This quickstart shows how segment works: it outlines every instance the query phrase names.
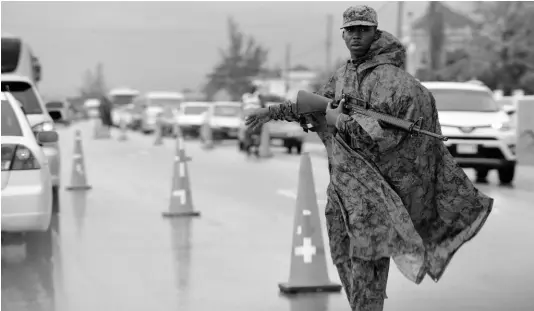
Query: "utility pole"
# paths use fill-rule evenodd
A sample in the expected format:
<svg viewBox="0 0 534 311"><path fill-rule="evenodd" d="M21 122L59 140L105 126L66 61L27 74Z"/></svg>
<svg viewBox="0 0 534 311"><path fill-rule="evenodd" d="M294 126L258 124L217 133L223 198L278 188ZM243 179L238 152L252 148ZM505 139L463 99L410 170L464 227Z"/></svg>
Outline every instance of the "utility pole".
<svg viewBox="0 0 534 311"><path fill-rule="evenodd" d="M326 41L326 71L330 71L331 70L332 62L331 64L332 58L332 40L333 22L333 18L332 14L328 14L327 16Z"/></svg>
<svg viewBox="0 0 534 311"><path fill-rule="evenodd" d="M402 41L403 37L403 26L404 20L403 22L404 12L404 2L402 1L398 1L397 20L397 38Z"/></svg>
<svg viewBox="0 0 534 311"><path fill-rule="evenodd" d="M286 94L289 90L289 74L291 66L291 46L288 42L286 45L285 65L285 73L284 77L285 81L285 88Z"/></svg>

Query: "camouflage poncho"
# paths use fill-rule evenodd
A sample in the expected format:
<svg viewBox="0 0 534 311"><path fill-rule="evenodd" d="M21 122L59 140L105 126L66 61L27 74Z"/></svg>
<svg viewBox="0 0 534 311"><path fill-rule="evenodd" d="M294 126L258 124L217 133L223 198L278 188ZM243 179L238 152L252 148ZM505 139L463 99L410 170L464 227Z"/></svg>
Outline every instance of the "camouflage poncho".
<svg viewBox="0 0 534 311"><path fill-rule="evenodd" d="M440 140L426 136L412 136L401 130L383 127L375 120L360 114L341 115L336 122L337 134L330 128L317 132L327 149L331 179L327 191L326 219L332 255L335 265L354 257L365 260L375 260L391 256L404 276L419 284L427 273L436 282L441 277L453 255L464 243L474 237L484 223L492 208L493 200L477 190ZM387 32L382 32L380 38L373 43L366 58L357 62L349 61L336 72L318 94L334 99L340 99L342 92L364 100L373 110L404 119L415 120L423 116L423 129L437 133L442 133L433 95L413 77L403 70L405 52L400 42ZM269 109L273 118L295 121L301 117L295 114L294 105L289 102ZM348 233L350 242L342 237ZM313 116L320 119L324 122L324 116Z"/></svg>

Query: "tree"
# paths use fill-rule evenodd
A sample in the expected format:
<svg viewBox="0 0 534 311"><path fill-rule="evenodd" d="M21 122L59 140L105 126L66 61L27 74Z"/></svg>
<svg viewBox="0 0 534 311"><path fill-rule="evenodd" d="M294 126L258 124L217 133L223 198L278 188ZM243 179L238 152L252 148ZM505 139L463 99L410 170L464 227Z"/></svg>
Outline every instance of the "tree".
<svg viewBox="0 0 534 311"><path fill-rule="evenodd" d="M449 63L440 74L450 77L455 76L456 80L469 79L475 77L493 89L502 89L505 94L509 94L515 89L521 88L528 94L534 93L533 79L534 75L534 5L527 2L476 2L475 12L476 24L473 30L473 40L465 49L465 55Z"/></svg>
<svg viewBox="0 0 534 311"><path fill-rule="evenodd" d="M430 22L429 35L430 69L433 71L438 71L442 66L441 62L443 54L443 47L445 39L445 28L443 12L444 11L440 10L441 4L437 1L432 1L429 5L429 14Z"/></svg>
<svg viewBox="0 0 534 311"><path fill-rule="evenodd" d="M89 68L84 74L83 83L79 91L82 98L86 99L91 98L95 98L106 94L107 90L104 75L103 66L100 62L96 66L94 74Z"/></svg>
<svg viewBox="0 0 534 311"><path fill-rule="evenodd" d="M268 51L256 43L255 39L242 33L233 19L229 17L228 22L229 37L230 41L226 51L220 50L221 60L208 76L208 82L204 88L205 95L210 99L220 90L224 90L228 92L233 100L239 100L243 94L249 90L251 86L251 79L261 73L268 56Z"/></svg>

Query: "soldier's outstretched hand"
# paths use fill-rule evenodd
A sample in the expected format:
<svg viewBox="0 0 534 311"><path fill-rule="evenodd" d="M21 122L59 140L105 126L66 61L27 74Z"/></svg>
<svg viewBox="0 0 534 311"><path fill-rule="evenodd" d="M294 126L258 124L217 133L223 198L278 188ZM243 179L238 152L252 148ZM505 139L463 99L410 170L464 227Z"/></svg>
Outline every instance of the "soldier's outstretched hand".
<svg viewBox="0 0 534 311"><path fill-rule="evenodd" d="M250 129L254 130L263 124L269 122L271 119L268 108L259 108L252 111L248 113L247 112L248 116L246 117L245 124Z"/></svg>

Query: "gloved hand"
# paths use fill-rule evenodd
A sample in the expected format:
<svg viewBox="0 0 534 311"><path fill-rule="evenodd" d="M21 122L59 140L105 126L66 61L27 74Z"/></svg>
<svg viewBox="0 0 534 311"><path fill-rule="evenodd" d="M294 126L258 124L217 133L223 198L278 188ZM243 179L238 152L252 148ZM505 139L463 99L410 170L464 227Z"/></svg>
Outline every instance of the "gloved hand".
<svg viewBox="0 0 534 311"><path fill-rule="evenodd" d="M270 115L269 110L268 108L258 108L248 113L248 116L246 117L245 124L249 129L254 130L261 126L263 124L268 122L272 119Z"/></svg>

